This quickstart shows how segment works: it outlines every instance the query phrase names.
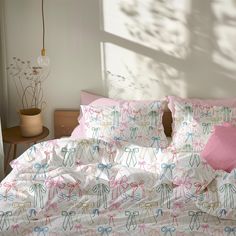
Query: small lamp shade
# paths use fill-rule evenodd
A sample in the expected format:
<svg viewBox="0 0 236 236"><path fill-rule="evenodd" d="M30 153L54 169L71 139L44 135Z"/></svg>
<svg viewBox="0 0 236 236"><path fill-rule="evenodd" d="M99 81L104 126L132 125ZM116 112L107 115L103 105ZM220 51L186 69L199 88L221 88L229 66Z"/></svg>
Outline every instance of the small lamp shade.
<svg viewBox="0 0 236 236"><path fill-rule="evenodd" d="M48 56L46 56L46 51L44 48L41 50L41 55L38 57L37 61L39 66L44 67L46 67L50 65L50 60Z"/></svg>

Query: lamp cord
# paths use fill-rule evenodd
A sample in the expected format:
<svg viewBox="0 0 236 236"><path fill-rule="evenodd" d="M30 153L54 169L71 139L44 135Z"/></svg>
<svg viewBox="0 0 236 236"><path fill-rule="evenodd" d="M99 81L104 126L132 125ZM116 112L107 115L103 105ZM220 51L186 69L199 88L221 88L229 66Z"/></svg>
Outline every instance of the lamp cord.
<svg viewBox="0 0 236 236"><path fill-rule="evenodd" d="M45 27L44 12L44 0L42 0L42 20L43 34L43 50L45 47Z"/></svg>

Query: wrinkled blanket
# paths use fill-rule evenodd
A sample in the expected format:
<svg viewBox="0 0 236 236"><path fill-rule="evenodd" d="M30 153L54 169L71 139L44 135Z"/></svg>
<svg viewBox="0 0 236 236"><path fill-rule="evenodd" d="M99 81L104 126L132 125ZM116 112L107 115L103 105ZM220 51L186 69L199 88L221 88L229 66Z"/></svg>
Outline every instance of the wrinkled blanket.
<svg viewBox="0 0 236 236"><path fill-rule="evenodd" d="M236 169L229 173L213 170L206 162L202 161L198 153L178 153L171 147L165 150L135 146L128 143L123 143L118 145L95 140L80 140L62 139L44 142L34 145L18 158L11 162L12 172L2 181L0 191L0 235L28 235L45 236L76 235L142 235L157 236L212 235L216 236L223 235L232 236L236 235Z"/></svg>

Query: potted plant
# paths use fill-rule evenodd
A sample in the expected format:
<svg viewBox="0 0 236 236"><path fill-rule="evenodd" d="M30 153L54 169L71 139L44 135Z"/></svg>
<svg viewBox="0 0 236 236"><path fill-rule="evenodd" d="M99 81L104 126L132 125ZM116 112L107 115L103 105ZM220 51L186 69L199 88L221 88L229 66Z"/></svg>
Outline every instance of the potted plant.
<svg viewBox="0 0 236 236"><path fill-rule="evenodd" d="M15 57L14 56L13 61L7 69L8 71L9 77L13 80L19 100L21 104L21 107L19 111L20 119L20 124L21 132L22 136L26 137L30 137L35 136L41 134L43 130L42 111L46 104L43 98L43 94L42 83L49 75L49 71L47 67L32 66L30 61L25 61Z"/></svg>

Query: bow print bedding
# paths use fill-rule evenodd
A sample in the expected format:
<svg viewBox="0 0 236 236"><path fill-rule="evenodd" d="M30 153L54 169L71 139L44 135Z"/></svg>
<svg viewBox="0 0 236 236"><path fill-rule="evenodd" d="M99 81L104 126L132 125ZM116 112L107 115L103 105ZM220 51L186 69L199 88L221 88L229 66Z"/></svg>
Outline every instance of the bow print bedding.
<svg viewBox="0 0 236 236"><path fill-rule="evenodd" d="M33 146L17 159L11 163L13 170L1 183L0 194L0 235L50 236L71 235L99 235L103 236L118 235L182 236L187 235L225 235L230 236L236 234L236 170L229 173L221 171L215 171L207 164L201 161L198 153L178 153L170 148L162 151L152 148L144 148L124 143L118 146L101 141L91 140L79 140L63 139L44 142Z"/></svg>

